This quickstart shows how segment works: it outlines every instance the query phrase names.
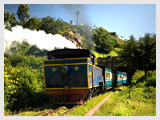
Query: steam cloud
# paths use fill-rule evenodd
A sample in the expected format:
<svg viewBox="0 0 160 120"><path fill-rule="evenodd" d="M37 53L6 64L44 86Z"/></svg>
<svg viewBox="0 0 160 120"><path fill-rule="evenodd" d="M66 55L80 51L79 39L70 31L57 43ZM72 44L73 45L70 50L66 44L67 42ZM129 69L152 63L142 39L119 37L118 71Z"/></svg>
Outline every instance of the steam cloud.
<svg viewBox="0 0 160 120"><path fill-rule="evenodd" d="M33 45L37 45L37 47L39 47L41 49L54 50L56 48L66 48L64 47L71 48L77 48L75 44L68 40L64 37L58 34L54 35L50 34L47 34L43 31L42 30L38 31L34 30L34 31L27 29L23 29L23 27L19 26L17 26L12 28L12 31L10 31L6 29L4 31L4 41L5 39L4 45L4 49L5 51L9 48L13 41L19 41L20 43L24 40L26 40L29 44Z"/></svg>

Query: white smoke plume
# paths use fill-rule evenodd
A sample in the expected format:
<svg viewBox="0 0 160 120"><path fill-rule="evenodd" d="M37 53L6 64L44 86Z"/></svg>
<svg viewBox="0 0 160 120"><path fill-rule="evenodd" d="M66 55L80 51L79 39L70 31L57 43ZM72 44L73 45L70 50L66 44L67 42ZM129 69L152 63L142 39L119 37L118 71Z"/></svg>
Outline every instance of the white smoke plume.
<svg viewBox="0 0 160 120"><path fill-rule="evenodd" d="M37 45L37 47L41 49L53 50L56 48L54 47L59 48L66 48L64 47L71 48L77 48L75 44L68 40L64 37L58 34L54 35L50 34L47 34L43 31L42 30L38 31L34 30L34 31L28 29L24 29L24 28L20 26L17 26L12 28L12 31L10 31L6 29L4 31L4 48L5 50L9 48L13 41L19 41L20 43L24 40L26 40L29 44L33 45Z"/></svg>

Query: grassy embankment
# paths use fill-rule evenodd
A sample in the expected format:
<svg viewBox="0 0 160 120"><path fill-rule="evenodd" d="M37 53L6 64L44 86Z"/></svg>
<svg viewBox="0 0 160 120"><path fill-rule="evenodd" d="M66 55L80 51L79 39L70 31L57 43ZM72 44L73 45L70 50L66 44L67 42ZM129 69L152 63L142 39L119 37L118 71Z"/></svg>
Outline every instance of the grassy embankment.
<svg viewBox="0 0 160 120"><path fill-rule="evenodd" d="M131 88L130 97L129 99L129 88L126 88L125 90L117 92L103 105L95 115L96 116L155 116L156 114L156 88L152 87L143 87L135 86Z"/></svg>
<svg viewBox="0 0 160 120"><path fill-rule="evenodd" d="M113 92L111 91L109 92L107 92L103 94L101 94L89 100L82 105L77 105L73 110L66 114L66 116L84 116L87 112L88 114L88 111L94 107L96 105L102 100L106 97L111 93Z"/></svg>

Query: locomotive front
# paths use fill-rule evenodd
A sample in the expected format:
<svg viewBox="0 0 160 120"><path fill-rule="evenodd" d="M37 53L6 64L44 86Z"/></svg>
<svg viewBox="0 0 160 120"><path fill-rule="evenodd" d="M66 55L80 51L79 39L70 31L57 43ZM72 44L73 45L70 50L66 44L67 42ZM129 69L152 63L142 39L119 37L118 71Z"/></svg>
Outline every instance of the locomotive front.
<svg viewBox="0 0 160 120"><path fill-rule="evenodd" d="M93 85L93 80L92 69L94 61L94 55L91 54L88 50L80 49L60 49L62 50L57 50L51 51L47 53L48 57L48 60L44 61L44 76L46 88L46 91L49 96L51 96L51 102L53 102L57 104L83 104L85 98L89 93L91 87L92 89ZM101 75L98 77L102 78L102 74L98 74Z"/></svg>

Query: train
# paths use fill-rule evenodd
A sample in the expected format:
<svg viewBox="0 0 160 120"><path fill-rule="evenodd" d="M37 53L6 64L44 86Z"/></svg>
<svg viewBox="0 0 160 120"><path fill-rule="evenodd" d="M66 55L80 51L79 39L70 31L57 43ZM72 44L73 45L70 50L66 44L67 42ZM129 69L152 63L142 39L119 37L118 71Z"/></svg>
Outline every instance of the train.
<svg viewBox="0 0 160 120"><path fill-rule="evenodd" d="M89 50L85 49L56 49L58 50L54 50L47 52L47 60L45 60L43 65L44 71L44 77L46 93L50 96L50 102L54 104L82 104L88 99L96 95L97 94L114 87L118 85L123 85L127 84L127 73L125 72L116 71L103 66L97 65L96 66L96 62L95 55L90 52Z"/></svg>

